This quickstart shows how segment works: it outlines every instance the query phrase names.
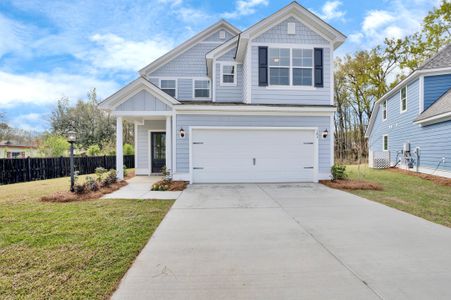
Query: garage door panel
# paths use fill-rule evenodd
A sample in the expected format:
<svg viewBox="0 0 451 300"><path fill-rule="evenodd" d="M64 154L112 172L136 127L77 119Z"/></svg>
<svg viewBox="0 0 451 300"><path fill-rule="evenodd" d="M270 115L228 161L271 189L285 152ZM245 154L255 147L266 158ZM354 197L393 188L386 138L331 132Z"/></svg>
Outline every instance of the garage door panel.
<svg viewBox="0 0 451 300"><path fill-rule="evenodd" d="M192 129L192 156L193 182L276 182L299 181L312 181L314 177L314 134L313 130L293 130L279 129L275 130L259 129Z"/></svg>

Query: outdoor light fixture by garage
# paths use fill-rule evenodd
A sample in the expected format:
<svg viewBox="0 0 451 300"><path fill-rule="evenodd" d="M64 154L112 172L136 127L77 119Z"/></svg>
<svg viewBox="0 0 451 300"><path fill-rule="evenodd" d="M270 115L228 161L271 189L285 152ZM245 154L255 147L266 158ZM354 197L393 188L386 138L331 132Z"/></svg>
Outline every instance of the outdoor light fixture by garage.
<svg viewBox="0 0 451 300"><path fill-rule="evenodd" d="M325 138L327 138L328 134L328 130L326 128L322 133L322 137Z"/></svg>
<svg viewBox="0 0 451 300"><path fill-rule="evenodd" d="M73 192L74 192L74 182L75 180L74 175L75 177L74 170L74 144L76 140L76 133L73 131L69 131L67 134L67 139L70 144L70 174L71 178L70 185L70 191Z"/></svg>
<svg viewBox="0 0 451 300"><path fill-rule="evenodd" d="M181 128L179 132L179 134L180 138L184 138L185 136L185 132L183 128Z"/></svg>

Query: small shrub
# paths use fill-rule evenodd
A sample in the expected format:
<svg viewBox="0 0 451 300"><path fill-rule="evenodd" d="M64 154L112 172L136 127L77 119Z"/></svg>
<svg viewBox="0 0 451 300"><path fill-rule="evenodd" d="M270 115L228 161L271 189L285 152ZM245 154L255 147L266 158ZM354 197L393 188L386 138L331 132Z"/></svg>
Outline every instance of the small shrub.
<svg viewBox="0 0 451 300"><path fill-rule="evenodd" d="M106 175L102 182L102 186L109 186L117 182L117 175L116 170L112 169L106 174Z"/></svg>
<svg viewBox="0 0 451 300"><path fill-rule="evenodd" d="M335 164L331 167L332 179L333 180L343 180L347 178L346 167L345 165Z"/></svg>
<svg viewBox="0 0 451 300"><path fill-rule="evenodd" d="M160 181L156 183L152 185L152 186L151 190L154 191L167 191L169 188L169 184L168 184L163 181Z"/></svg>
<svg viewBox="0 0 451 300"><path fill-rule="evenodd" d="M124 177L127 177L128 175L128 170L126 165L123 165L123 173Z"/></svg>
<svg viewBox="0 0 451 300"><path fill-rule="evenodd" d="M172 178L171 174L170 169L166 168L166 166L164 166L161 170L161 172L163 176L163 180L166 184L170 184L171 180L172 182Z"/></svg>
<svg viewBox="0 0 451 300"><path fill-rule="evenodd" d="M102 182L103 177L107 172L107 171L105 168L101 167L97 167L95 170L96 178L97 182Z"/></svg>
<svg viewBox="0 0 451 300"><path fill-rule="evenodd" d="M87 176L86 179L85 184L88 191L92 191L94 192L99 190L99 185L97 181L92 177L91 176Z"/></svg>
<svg viewBox="0 0 451 300"><path fill-rule="evenodd" d="M75 184L74 185L74 193L79 194L83 194L87 192L88 191L87 188L86 183L77 183Z"/></svg>

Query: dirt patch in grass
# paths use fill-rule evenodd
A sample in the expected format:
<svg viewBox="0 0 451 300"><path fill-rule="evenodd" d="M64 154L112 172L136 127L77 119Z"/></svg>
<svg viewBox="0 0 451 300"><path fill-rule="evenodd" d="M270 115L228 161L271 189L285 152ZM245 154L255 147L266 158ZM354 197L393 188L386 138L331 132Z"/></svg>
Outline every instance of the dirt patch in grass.
<svg viewBox="0 0 451 300"><path fill-rule="evenodd" d="M376 190L380 191L383 190L383 186L377 183L361 180L333 180L335 181L329 180L320 180L320 184L321 183L329 187L337 189L354 190Z"/></svg>
<svg viewBox="0 0 451 300"><path fill-rule="evenodd" d="M440 185L445 186L451 186L451 178L442 177L428 174L413 172L415 171L410 171L397 168L390 168L389 171L408 175L417 177L428 180Z"/></svg>
<svg viewBox="0 0 451 300"><path fill-rule="evenodd" d="M98 191L85 193L83 194L79 194L73 193L69 191L60 191L53 194L49 196L43 196L40 200L44 202L64 202L83 201L88 200L97 199L103 196L103 195L111 193L115 191L128 184L126 181L119 181L107 187L101 187Z"/></svg>

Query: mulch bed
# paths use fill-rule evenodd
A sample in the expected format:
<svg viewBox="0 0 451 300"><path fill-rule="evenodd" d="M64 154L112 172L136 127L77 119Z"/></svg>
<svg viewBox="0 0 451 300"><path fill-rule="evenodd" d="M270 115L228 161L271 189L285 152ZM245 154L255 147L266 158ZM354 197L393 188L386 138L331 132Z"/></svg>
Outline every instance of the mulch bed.
<svg viewBox="0 0 451 300"><path fill-rule="evenodd" d="M90 192L82 194L73 193L69 191L57 192L49 196L41 197L40 201L47 202L68 202L81 201L97 199L103 196L103 195L111 193L115 191L128 184L124 179L123 181L119 181L107 187L101 187L98 191L94 192Z"/></svg>
<svg viewBox="0 0 451 300"><path fill-rule="evenodd" d="M167 190L168 191L182 191L187 188L188 183L187 181L171 181ZM159 186L161 185L165 185L168 184L163 181L159 181L154 184Z"/></svg>
<svg viewBox="0 0 451 300"><path fill-rule="evenodd" d="M335 181L329 180L320 180L320 184L321 183L329 187L337 189L352 190L376 190L380 191L383 190L383 186L377 183L361 180L333 180Z"/></svg>
<svg viewBox="0 0 451 300"><path fill-rule="evenodd" d="M414 171L402 170L404 169L396 168L389 168L388 170L392 172L401 173L407 175L418 177L423 179L428 180L440 185L447 186L451 186L451 178L442 177L423 173L418 173Z"/></svg>

